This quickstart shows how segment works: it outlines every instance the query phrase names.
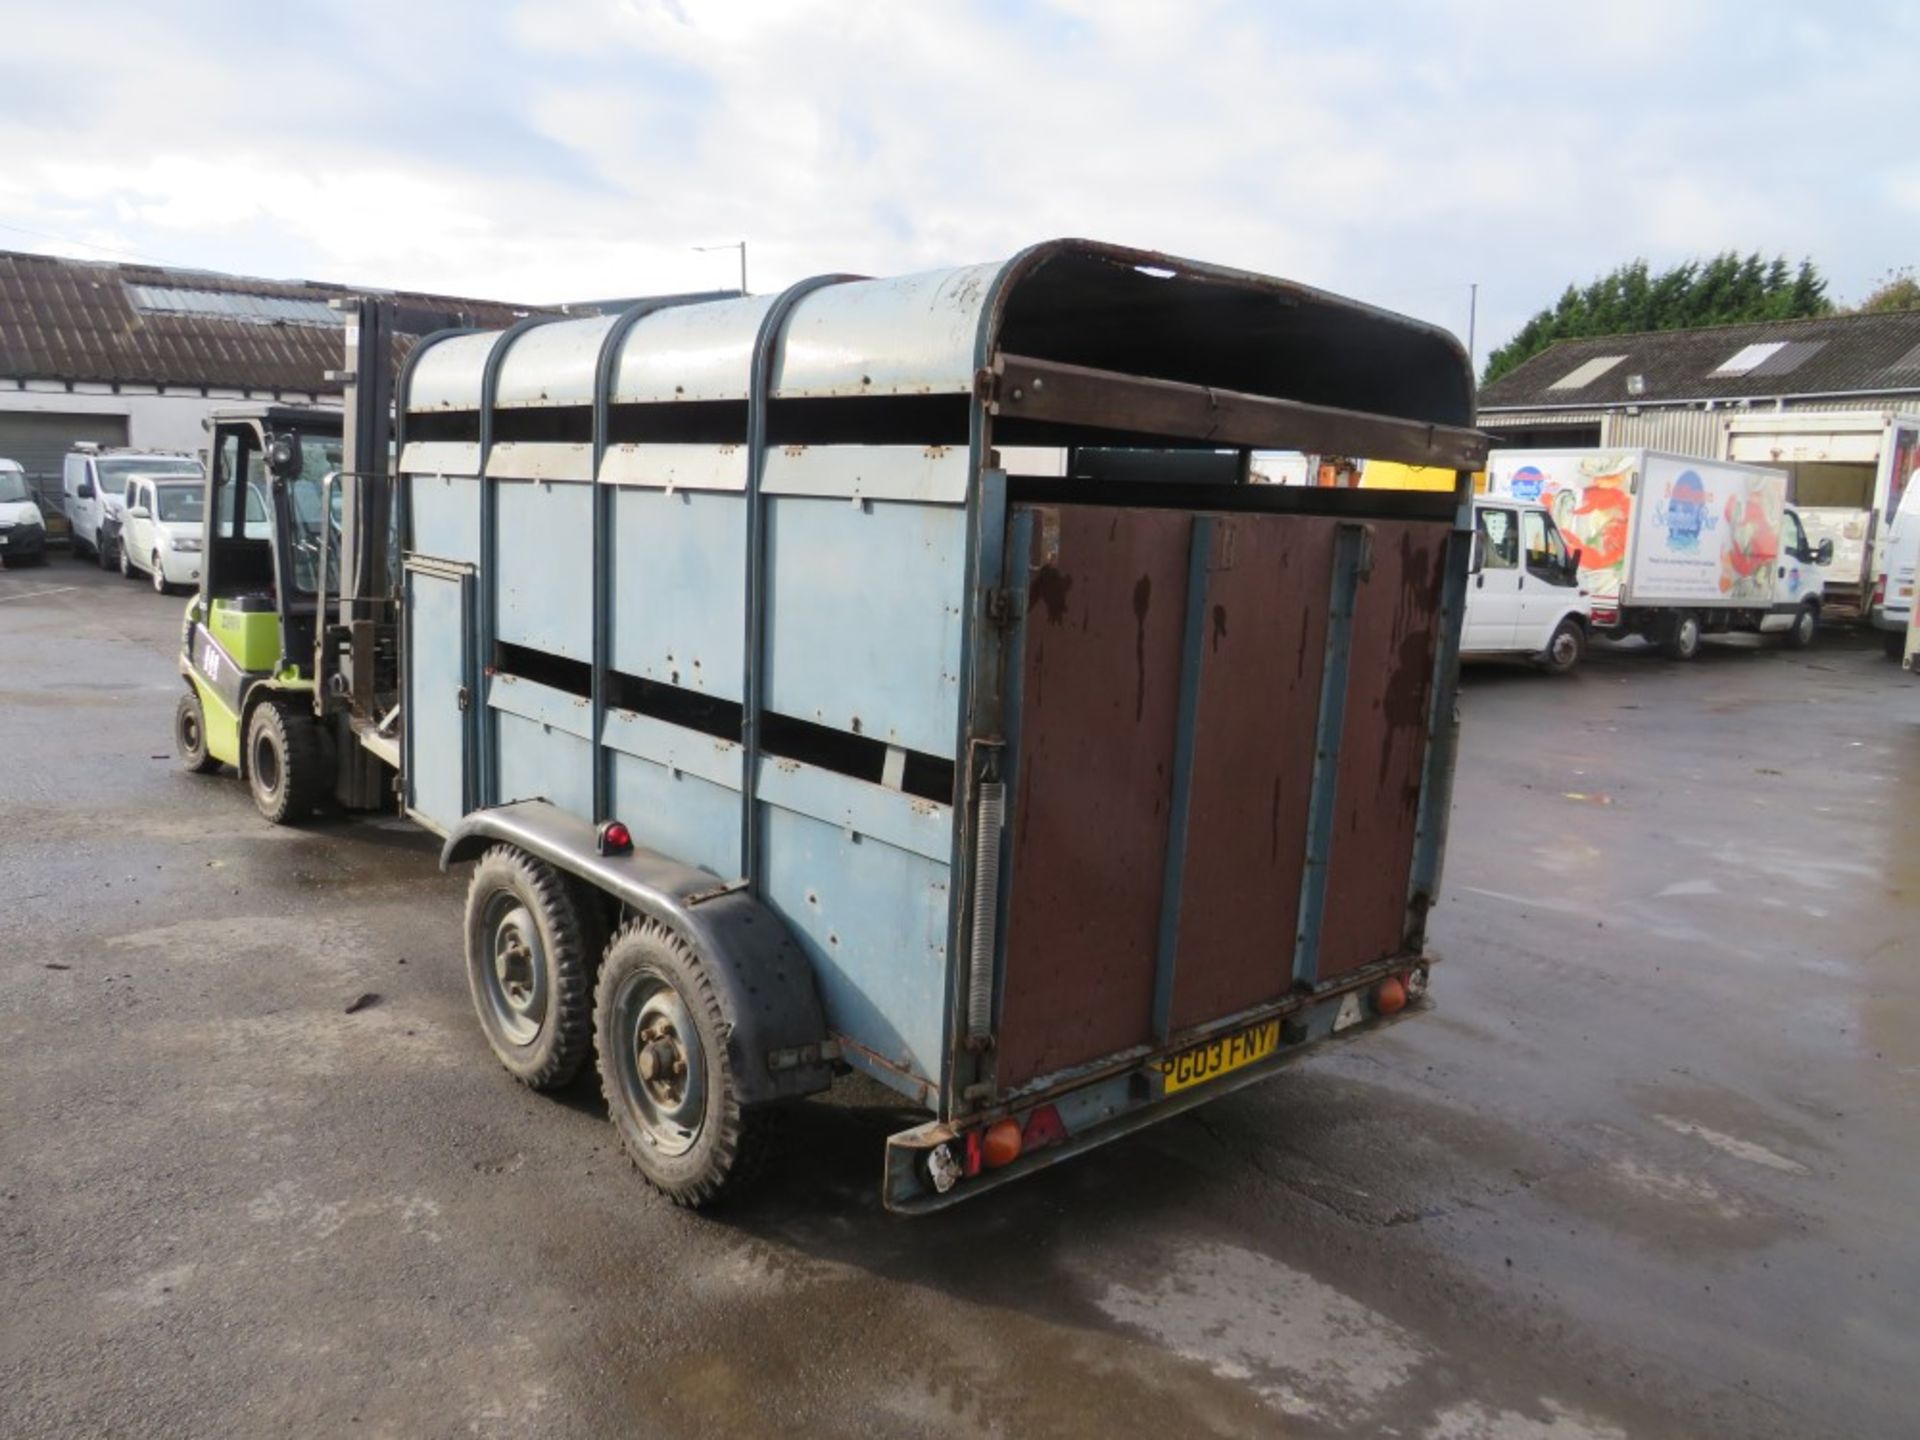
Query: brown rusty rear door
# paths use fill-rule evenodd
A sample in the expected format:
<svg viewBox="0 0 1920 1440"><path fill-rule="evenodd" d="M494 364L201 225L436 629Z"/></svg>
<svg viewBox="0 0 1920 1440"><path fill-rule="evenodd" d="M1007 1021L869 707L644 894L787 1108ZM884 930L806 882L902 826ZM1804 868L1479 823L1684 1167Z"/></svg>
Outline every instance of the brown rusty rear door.
<svg viewBox="0 0 1920 1440"><path fill-rule="evenodd" d="M1003 1094L1107 1059L1177 1046L1181 1036L1402 951L1449 522L1424 520L1343 521L1326 515L1194 512L1104 505L1017 505L1012 512L1009 578L1025 587L1026 607L1011 655L1008 891L995 1072ZM1344 706L1338 746L1316 767L1331 672ZM1303 912L1326 917L1303 937Z"/></svg>

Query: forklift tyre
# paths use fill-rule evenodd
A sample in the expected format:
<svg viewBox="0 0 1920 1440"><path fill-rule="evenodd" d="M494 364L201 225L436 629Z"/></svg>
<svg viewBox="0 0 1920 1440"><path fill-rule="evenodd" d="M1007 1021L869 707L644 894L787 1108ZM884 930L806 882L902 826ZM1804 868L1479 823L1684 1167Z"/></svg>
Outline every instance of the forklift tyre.
<svg viewBox="0 0 1920 1440"><path fill-rule="evenodd" d="M293 824L310 816L327 792L324 749L317 725L301 703L286 699L267 699L255 706L247 724L246 771L254 803L265 819L274 824Z"/></svg>
<svg viewBox="0 0 1920 1440"><path fill-rule="evenodd" d="M562 1088L576 1077L590 1055L593 1023L593 962L602 928L572 877L517 848L501 845L488 850L475 867L466 901L465 944L469 986L481 1028L498 1059L517 1080L538 1092Z"/></svg>
<svg viewBox="0 0 1920 1440"><path fill-rule="evenodd" d="M604 1097L624 1149L647 1182L677 1205L699 1210L747 1188L765 1172L776 1150L778 1108L768 1106L742 1107L734 1077L727 1014L707 964L681 936L655 920L641 918L620 929L609 944L600 969L594 1009L595 1042Z"/></svg>
<svg viewBox="0 0 1920 1440"><path fill-rule="evenodd" d="M174 740L177 758L183 769L193 774L208 774L220 769L220 762L212 757L207 749L205 716L202 703L197 691L190 689L179 698L174 721Z"/></svg>

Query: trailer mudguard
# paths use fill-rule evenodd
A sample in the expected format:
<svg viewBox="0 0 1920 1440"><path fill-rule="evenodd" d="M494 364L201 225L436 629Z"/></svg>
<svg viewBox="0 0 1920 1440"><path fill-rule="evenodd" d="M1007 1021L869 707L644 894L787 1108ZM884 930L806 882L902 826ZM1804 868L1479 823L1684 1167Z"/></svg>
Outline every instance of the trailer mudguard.
<svg viewBox="0 0 1920 1440"><path fill-rule="evenodd" d="M759 1104L817 1093L829 1087L832 1076L826 1026L810 963L781 918L735 884L637 845L629 854L608 856L598 853L595 828L543 799L518 801L473 812L452 828L442 849L441 869L478 857L495 843L510 844L577 876L636 911L678 931L710 965L729 1023L729 1049L743 1105Z"/></svg>

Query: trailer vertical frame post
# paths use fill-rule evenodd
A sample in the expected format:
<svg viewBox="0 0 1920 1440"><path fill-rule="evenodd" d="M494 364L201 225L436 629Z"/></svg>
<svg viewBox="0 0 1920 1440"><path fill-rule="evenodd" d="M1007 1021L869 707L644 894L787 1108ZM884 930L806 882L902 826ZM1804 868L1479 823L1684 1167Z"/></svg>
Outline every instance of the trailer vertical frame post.
<svg viewBox="0 0 1920 1440"><path fill-rule="evenodd" d="M593 817L596 824L611 817L609 756L603 743L607 713L613 617L612 568L612 487L601 484L600 471L610 444L610 412L621 352L635 324L658 311L712 297L674 296L642 300L622 311L603 337L596 359L592 409L590 480L592 485L591 524L591 578L592 614L590 698L590 747Z"/></svg>
<svg viewBox="0 0 1920 1440"><path fill-rule="evenodd" d="M761 716L763 705L766 589L765 512L761 490L765 466L774 353L788 318L801 299L822 288L863 278L852 274L825 274L800 280L778 295L762 318L754 341L750 363L747 426L746 521L747 541L741 732L742 752L741 833L741 869L750 895L760 896L764 883L756 793L759 767Z"/></svg>
<svg viewBox="0 0 1920 1440"><path fill-rule="evenodd" d="M479 545L481 582L478 608L477 677L483 681L492 663L498 623L498 485L490 481L487 472L493 443L494 415L500 373L514 344L526 331L564 317L554 316L527 316L503 331L488 353L482 373L478 427L479 450L477 483L480 491L480 524ZM479 711L477 719L478 781L475 803L483 807L497 802L497 729L483 683L472 699Z"/></svg>
<svg viewBox="0 0 1920 1440"><path fill-rule="evenodd" d="M1359 584L1370 566L1371 527L1359 523L1341 522L1336 531L1328 624L1323 663L1308 811L1308 828L1292 968L1294 984L1311 989L1318 984L1319 949L1335 820L1335 803L1350 667L1353 616Z"/></svg>
<svg viewBox="0 0 1920 1440"><path fill-rule="evenodd" d="M1472 476L1465 470L1458 472L1455 491L1457 506L1444 560L1443 586L1423 765L1406 917L1406 944L1416 950L1423 944L1426 915L1437 897L1458 747L1457 695L1462 627L1474 526Z"/></svg>
<svg viewBox="0 0 1920 1440"><path fill-rule="evenodd" d="M1152 1030L1156 1044L1166 1044L1170 1036L1185 873L1201 671L1204 651L1204 617L1215 522L1212 516L1196 515L1191 522L1186 597L1170 798L1167 846L1163 870L1152 1010Z"/></svg>

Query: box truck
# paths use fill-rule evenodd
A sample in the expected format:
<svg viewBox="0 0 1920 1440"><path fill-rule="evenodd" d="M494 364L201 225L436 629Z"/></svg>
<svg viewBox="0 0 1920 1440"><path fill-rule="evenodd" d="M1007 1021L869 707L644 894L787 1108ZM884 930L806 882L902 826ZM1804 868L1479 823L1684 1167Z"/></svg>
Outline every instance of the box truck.
<svg viewBox="0 0 1920 1440"><path fill-rule="evenodd" d="M1796 647L1813 642L1823 602L1821 568L1834 554L1830 539L1813 545L1797 512L1787 504L1787 476L1778 470L1635 449L1601 448L1563 451L1495 450L1488 461L1490 494L1544 504L1577 552L1580 585L1590 596L1593 626L1611 638L1642 635L1682 660L1694 657L1704 634L1739 630L1783 632Z"/></svg>
<svg viewBox="0 0 1920 1440"><path fill-rule="evenodd" d="M1735 414L1725 422L1722 457L1784 470L1789 478L1789 496L1814 543L1833 540L1833 561L1824 569L1825 605L1830 610L1865 616L1871 624L1901 639L1902 627L1871 615L1872 597L1886 589L1888 535L1920 464L1920 414L1883 410Z"/></svg>

